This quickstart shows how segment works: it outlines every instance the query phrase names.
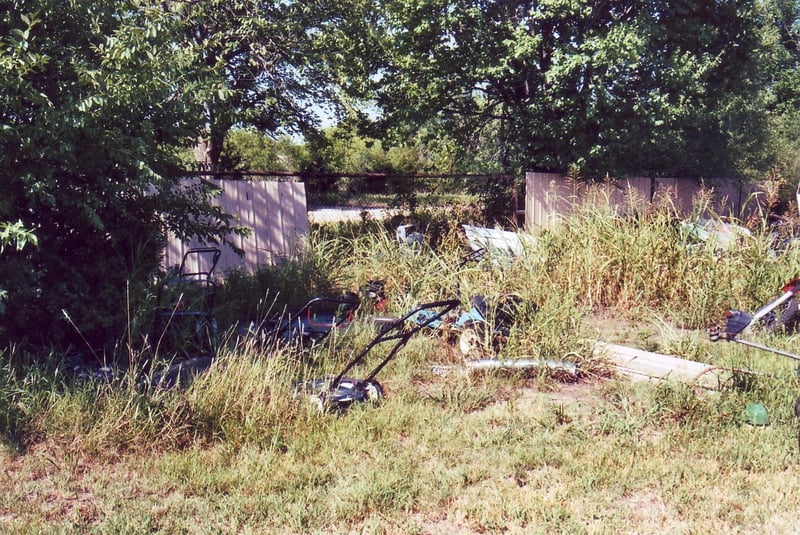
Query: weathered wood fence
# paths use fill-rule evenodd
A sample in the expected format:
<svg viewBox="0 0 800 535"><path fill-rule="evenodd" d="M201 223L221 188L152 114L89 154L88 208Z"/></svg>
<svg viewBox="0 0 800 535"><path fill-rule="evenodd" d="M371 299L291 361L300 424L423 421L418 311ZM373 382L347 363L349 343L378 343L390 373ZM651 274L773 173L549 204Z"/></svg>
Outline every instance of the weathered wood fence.
<svg viewBox="0 0 800 535"><path fill-rule="evenodd" d="M755 202L748 207L747 202L755 192L753 186L739 183L729 179L709 179L702 182L692 179L660 178L631 178L591 186L573 181L560 174L535 172L530 172L526 174L525 221L526 227L548 226L562 216L570 213L575 206L583 202L591 195L601 195L604 202L625 214L644 209L651 203L670 203L678 214L687 215L692 214L694 200L701 189L706 188L710 195L708 207L719 215L731 215L739 217L750 209L755 209Z"/></svg>
<svg viewBox="0 0 800 535"><path fill-rule="evenodd" d="M687 179L661 178L633 178L590 186L572 181L560 174L535 172L528 172L526 176L525 209L525 225L530 228L550 225L592 195L601 195L603 201L625 213L646 209L649 203L670 203L678 214L689 215L693 210L693 201L703 187L711 192L708 207L717 214L740 216L758 206L753 202L754 186L723 179L699 181ZM252 229L247 237L233 237L234 243L246 253L240 257L229 246L219 246L223 252L216 270L220 275L235 268L253 273L259 266L269 265L293 255L299 251L309 231L305 186L302 182L290 181L207 179L221 190L215 201L226 213L233 214L236 224ZM170 267L179 265L185 252L190 248L204 245L195 240L184 242L172 237L165 248L163 266ZM201 266L187 266L192 270Z"/></svg>
<svg viewBox="0 0 800 535"><path fill-rule="evenodd" d="M219 246L222 251L216 272L222 274L233 269L254 272L258 266L269 265L294 254L301 248L303 239L309 232L305 187L303 182L208 179L221 190L213 201L225 211L233 216L236 224L251 229L250 235L244 237L234 236L232 241L245 252L243 257L237 254L228 246ZM180 265L183 255L190 248L204 245L195 240L184 242L172 237L165 248L163 266L168 267ZM186 266L196 270L200 266Z"/></svg>

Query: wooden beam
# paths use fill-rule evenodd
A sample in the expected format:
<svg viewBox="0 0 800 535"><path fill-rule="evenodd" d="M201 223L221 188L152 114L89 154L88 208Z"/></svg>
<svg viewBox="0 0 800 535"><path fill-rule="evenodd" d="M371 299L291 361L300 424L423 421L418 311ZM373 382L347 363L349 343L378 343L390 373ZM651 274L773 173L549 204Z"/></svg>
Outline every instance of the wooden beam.
<svg viewBox="0 0 800 535"><path fill-rule="evenodd" d="M596 342L593 352L595 356L608 358L618 372L635 380L674 380L694 386L716 390L729 380L735 372L730 370L673 356L651 352L619 345Z"/></svg>

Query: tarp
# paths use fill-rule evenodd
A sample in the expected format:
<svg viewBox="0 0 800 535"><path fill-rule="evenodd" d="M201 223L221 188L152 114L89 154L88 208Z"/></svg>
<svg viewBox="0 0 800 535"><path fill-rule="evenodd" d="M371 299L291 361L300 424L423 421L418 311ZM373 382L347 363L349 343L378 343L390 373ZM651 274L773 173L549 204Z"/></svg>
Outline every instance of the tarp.
<svg viewBox="0 0 800 535"><path fill-rule="evenodd" d="M479 251L484 250L490 255L500 255L512 257L516 257L521 256L524 252L523 244L518 233L497 229L486 228L463 224L462 226L465 231L468 242L473 251Z"/></svg>

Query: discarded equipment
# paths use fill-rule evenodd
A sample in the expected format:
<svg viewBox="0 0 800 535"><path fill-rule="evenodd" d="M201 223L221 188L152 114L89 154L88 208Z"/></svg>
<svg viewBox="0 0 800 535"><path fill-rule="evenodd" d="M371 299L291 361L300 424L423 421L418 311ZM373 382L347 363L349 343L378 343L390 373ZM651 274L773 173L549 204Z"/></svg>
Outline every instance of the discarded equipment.
<svg viewBox="0 0 800 535"><path fill-rule="evenodd" d="M761 308L752 315L736 310L729 310L726 314L726 322L722 332L717 326L708 330L711 341L726 340L800 361L800 355L750 341L741 339L737 336L746 329L758 323L764 323L769 330L783 329L788 332L796 330L800 321L797 295L800 291L800 279L794 279L783 286L781 295ZM767 425L769 421L764 408L761 415L761 408L756 405L750 405L747 414L749 420L756 425ZM795 415L800 419L800 395L795 400L794 409ZM780 316L775 316L775 310L785 304ZM800 449L800 427L798 433L798 446Z"/></svg>
<svg viewBox="0 0 800 535"><path fill-rule="evenodd" d="M800 355L739 338L739 334L751 326L761 323L771 330L783 329L791 331L796 329L800 320L796 295L800 292L800 279L794 279L783 286L781 295L751 315L745 312L737 310L728 310L723 331L717 325L709 330L710 341L726 340L773 353L800 361ZM775 310L784 304L786 305L779 316L775 316Z"/></svg>
<svg viewBox="0 0 800 535"><path fill-rule="evenodd" d="M675 380L693 386L714 390L718 389L724 384L732 380L736 375L744 372L719 368L712 365L689 360L670 355L656 353L620 345L597 342L592 350L595 355L608 358L620 373L636 380Z"/></svg>
<svg viewBox="0 0 800 535"><path fill-rule="evenodd" d="M388 300L385 289L385 280L377 279L373 279L366 282L360 289L361 295L369 307L378 312L383 312L386 308Z"/></svg>
<svg viewBox="0 0 800 535"><path fill-rule="evenodd" d="M209 247L187 249L175 273L163 281L158 288L150 342L152 354L140 363L141 367L132 367L132 363L118 365L85 358L83 354L70 355L64 359L77 378L111 382L119 380L126 374L135 372L138 385L145 388L156 387L168 388L180 384L186 385L194 376L207 370L216 356L216 321L214 317L214 301L217 285L212 275L221 255L220 249Z"/></svg>
<svg viewBox="0 0 800 535"><path fill-rule="evenodd" d="M401 245L415 247L421 247L424 243L424 237L417 225L411 224L401 224L395 230L396 240Z"/></svg>
<svg viewBox="0 0 800 535"><path fill-rule="evenodd" d="M463 365L459 366L445 365L437 365L432 368L433 373L437 375L447 375L452 369L462 369L468 371L495 371L504 370L508 371L531 370L539 371L546 370L556 375L574 380L578 379L580 372L578 365L570 362L557 360L528 358L511 358L507 359L491 358L483 358L479 359L464 359Z"/></svg>
<svg viewBox="0 0 800 535"><path fill-rule="evenodd" d="M213 274L221 255L220 249L211 247L200 247L187 250L175 276L165 279L159 287L153 325L154 360L161 354L170 354L171 363L147 377L155 362L146 362L142 371L145 375L145 383L155 387L171 387L177 384L187 384L194 376L207 370L216 356L217 323L214 317L214 304L216 285Z"/></svg>
<svg viewBox="0 0 800 535"><path fill-rule="evenodd" d="M278 343L295 344L301 347L311 347L321 342L330 332L347 324L352 320L353 314L360 303L357 295L349 293L342 298L314 298L286 320L279 320L271 322L268 329L261 331L251 326L240 332L240 336L258 336L261 343ZM197 376L209 369L215 356L214 352L191 355L187 358L177 360L169 366L154 373L148 382L150 386L160 388L170 388L176 386L185 386ZM318 308L325 305L335 305L335 312L323 311Z"/></svg>
<svg viewBox="0 0 800 535"><path fill-rule="evenodd" d="M521 257L524 253L524 247L519 234L514 232L502 230L474 226L466 224L461 224L464 230L469 244L474 253L479 254L481 258L486 254L498 257L512 258Z"/></svg>
<svg viewBox="0 0 800 535"><path fill-rule="evenodd" d="M518 317L528 305L524 299L518 294L510 292L500 295L489 304L484 296L478 295L471 298L471 306L469 310L462 311L454 318L446 317L427 323L429 328L445 330L456 335L458 339L458 347L464 357L495 353L504 345ZM426 320L431 313L418 315L418 321Z"/></svg>
<svg viewBox="0 0 800 535"><path fill-rule="evenodd" d="M297 393L309 396L321 411L344 411L355 403L372 402L380 400L384 395L383 386L375 379L378 374L397 354L417 332L440 320L459 306L459 300L445 300L420 305L398 319L382 325L377 336L341 370L337 376L309 380L298 385ZM364 379L349 378L345 375L364 359L374 347L387 342L395 342L388 353Z"/></svg>
<svg viewBox="0 0 800 535"><path fill-rule="evenodd" d="M213 272L221 255L220 249L209 247L187 249L176 275L164 280L158 288L156 309L154 317L152 339L154 346L154 353L182 354L187 357L215 353L216 322L214 318L214 303L216 288Z"/></svg>
<svg viewBox="0 0 800 535"><path fill-rule="evenodd" d="M518 293L502 293L495 301L493 307L490 311L484 296L476 296L471 299L472 307L468 312L461 313L454 326L459 332L458 347L464 357L477 354L498 352L506 342L514 325L527 303Z"/></svg>
<svg viewBox="0 0 800 535"><path fill-rule="evenodd" d="M701 218L694 222L684 221L679 222L679 230L687 245L692 245L702 243L709 243L719 249L730 249L736 246L736 244L751 236L750 231L746 228L736 224L713 219Z"/></svg>
<svg viewBox="0 0 800 535"><path fill-rule="evenodd" d="M755 426L767 426L770 422L768 413L766 407L760 403L752 403L747 405L747 406L743 412L744 420L748 423Z"/></svg>
<svg viewBox="0 0 800 535"><path fill-rule="evenodd" d="M341 298L319 297L312 299L294 313L286 317L271 318L259 324L253 323L239 330L239 336L243 338L255 338L261 345L265 346L280 342L291 345L297 345L307 348L315 346L324 340L332 331L349 325L360 305L359 296L351 292L347 292Z"/></svg>

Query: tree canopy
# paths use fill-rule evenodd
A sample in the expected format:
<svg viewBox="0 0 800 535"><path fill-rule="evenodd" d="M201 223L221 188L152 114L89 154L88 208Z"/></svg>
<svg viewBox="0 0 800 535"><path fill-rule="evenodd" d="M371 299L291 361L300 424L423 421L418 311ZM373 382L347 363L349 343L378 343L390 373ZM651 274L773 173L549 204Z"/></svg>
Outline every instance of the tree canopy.
<svg viewBox="0 0 800 535"><path fill-rule="evenodd" d="M800 3L795 0L602 0L408 0L299 2L255 0L0 0L0 215L0 294L5 310L0 319L0 344L23 339L57 343L114 339L123 331L129 289L148 285L159 266L160 248L168 231L209 241L225 240L236 227L210 201L211 191L202 183L182 188L186 153L201 139L206 140L210 166L235 166L246 160L265 166L335 166L381 170L466 171L517 173L533 168L563 169L577 164L587 175L754 176L776 165L786 173L798 172ZM306 144L299 148L286 135L305 134ZM337 124L323 133L324 118Z"/></svg>
<svg viewBox="0 0 800 535"><path fill-rule="evenodd" d="M178 3L186 16L182 39L199 50L199 59L226 90L218 95L211 94L204 104L203 116L205 121L203 136L207 149L207 163L212 169L219 166L226 136L233 126L250 126L269 134L304 134L307 138L315 135L324 117L343 118L347 109L347 95L356 97L362 95L372 51L371 43L374 30L372 3L365 0L327 0L310 3L289 1L206 0Z"/></svg>
<svg viewBox="0 0 800 535"><path fill-rule="evenodd" d="M729 175L736 171L740 152L734 144L744 132L759 137L761 111L752 103L760 88L756 80L761 20L754 0L658 2L631 0L597 2L569 0L528 1L442 0L391 0L384 2L388 55L376 83L379 104L390 126L438 116L461 141L463 147L494 141L498 161L504 170L519 172L529 168L565 169L574 163L598 175L632 173L689 176Z"/></svg>

